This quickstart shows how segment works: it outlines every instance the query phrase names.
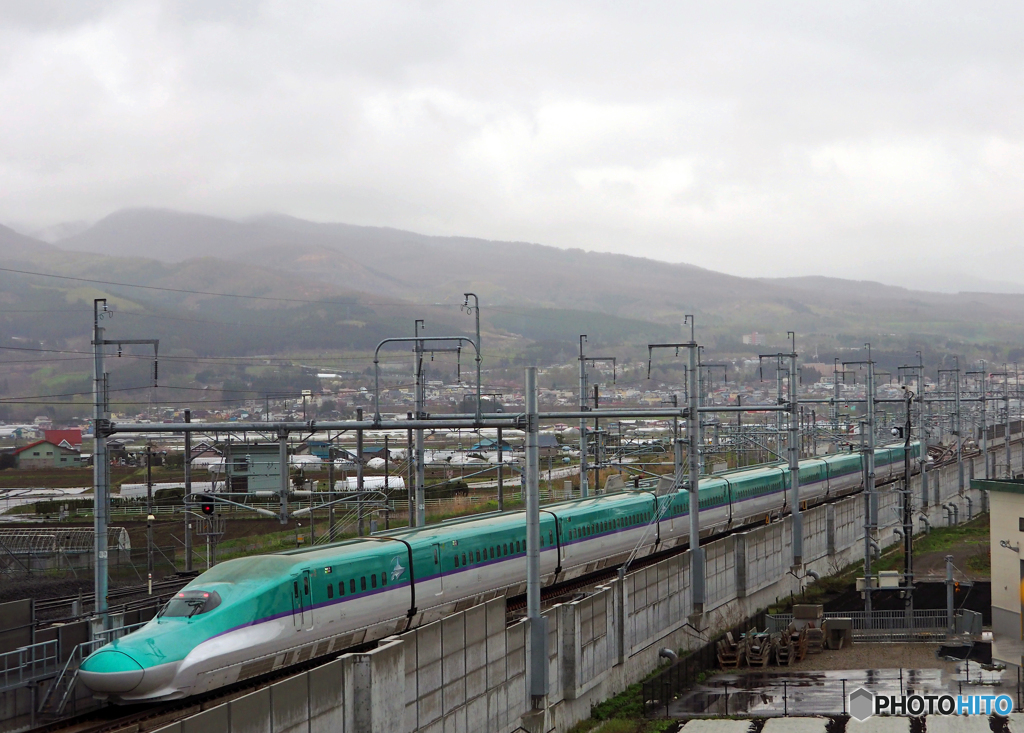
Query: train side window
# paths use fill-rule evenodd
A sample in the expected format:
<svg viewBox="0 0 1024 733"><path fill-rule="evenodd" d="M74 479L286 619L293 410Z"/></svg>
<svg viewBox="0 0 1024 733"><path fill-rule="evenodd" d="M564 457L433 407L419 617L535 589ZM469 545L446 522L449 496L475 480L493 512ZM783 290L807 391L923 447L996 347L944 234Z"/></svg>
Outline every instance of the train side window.
<svg viewBox="0 0 1024 733"><path fill-rule="evenodd" d="M466 555L464 552L462 555L462 561L463 565L465 565L467 564L466 559Z"/></svg>
<svg viewBox="0 0 1024 733"><path fill-rule="evenodd" d="M350 586L350 592L355 594L356 590L356 582L354 578L349 580Z"/></svg>
<svg viewBox="0 0 1024 733"><path fill-rule="evenodd" d="M457 569L460 565L459 562L459 558L458 554L455 554L454 559L454 565Z"/></svg>
<svg viewBox="0 0 1024 733"><path fill-rule="evenodd" d="M476 552L476 562L480 562L481 560L480 552L478 549Z"/></svg>
<svg viewBox="0 0 1024 733"><path fill-rule="evenodd" d="M344 582L343 580L339 582L338 587L338 591L339 597L343 597L345 594L345 580Z"/></svg>
<svg viewBox="0 0 1024 733"><path fill-rule="evenodd" d="M503 556L507 556L508 554L508 547L507 545L503 545Z"/></svg>
<svg viewBox="0 0 1024 733"><path fill-rule="evenodd" d="M372 588L376 588L377 586L377 578L376 574L370 575L371 579L371 584Z"/></svg>
<svg viewBox="0 0 1024 733"><path fill-rule="evenodd" d="M433 550L435 564L438 564L439 560L439 554L437 546L435 546Z"/></svg>
<svg viewBox="0 0 1024 733"><path fill-rule="evenodd" d="M308 577L304 577L304 587L305 595L309 596L310 592L310 588L309 581Z"/></svg>
<svg viewBox="0 0 1024 733"><path fill-rule="evenodd" d="M366 580L365 576L364 576L360 578L360 582L361 590L364 591L366 590Z"/></svg>
<svg viewBox="0 0 1024 733"><path fill-rule="evenodd" d="M493 545L490 549L490 559L494 559L495 557L495 549Z"/></svg>
<svg viewBox="0 0 1024 733"><path fill-rule="evenodd" d="M553 533L550 529L549 532L549 545L552 544L554 544L553 539Z"/></svg>
<svg viewBox="0 0 1024 733"><path fill-rule="evenodd" d="M330 599L334 597L334 593L333 584L328 584L327 587L327 595L328 599Z"/></svg>
<svg viewBox="0 0 1024 733"><path fill-rule="evenodd" d="M1022 518L1019 518L1019 531L1024 532L1024 517L1020 517Z"/></svg>
<svg viewBox="0 0 1024 733"><path fill-rule="evenodd" d="M298 583L296 580L293 584L294 588L294 597L297 598L299 597L299 592Z"/></svg>
<svg viewBox="0 0 1024 733"><path fill-rule="evenodd" d="M382 571L381 576L381 585L384 586L387 584L387 573Z"/></svg>

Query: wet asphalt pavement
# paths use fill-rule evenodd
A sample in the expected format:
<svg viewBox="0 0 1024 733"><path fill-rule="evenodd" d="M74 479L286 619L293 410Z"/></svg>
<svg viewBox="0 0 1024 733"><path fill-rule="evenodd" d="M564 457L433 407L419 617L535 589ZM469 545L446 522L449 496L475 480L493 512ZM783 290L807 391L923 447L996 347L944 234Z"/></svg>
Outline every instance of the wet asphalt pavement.
<svg viewBox="0 0 1024 733"><path fill-rule="evenodd" d="M838 715L845 713L845 695L862 686L877 694L910 695L976 694L981 695L1008 694L1018 704L1017 673L1010 671L996 672L983 670L975 663L966 664L961 662L951 671L939 669L878 669L827 671L789 671L777 668L740 674L723 673L709 679L670 704L667 711L667 717L684 718L698 716L733 715L763 717L789 716Z"/></svg>

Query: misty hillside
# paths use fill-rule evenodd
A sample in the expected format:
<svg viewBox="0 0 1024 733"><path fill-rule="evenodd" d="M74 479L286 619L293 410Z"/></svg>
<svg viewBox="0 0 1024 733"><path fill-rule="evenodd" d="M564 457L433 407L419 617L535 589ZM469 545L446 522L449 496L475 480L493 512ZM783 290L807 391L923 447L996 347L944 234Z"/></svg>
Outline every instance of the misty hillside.
<svg viewBox="0 0 1024 733"><path fill-rule="evenodd" d="M738 335L749 331L819 333L941 334L971 340L1024 338L1024 328L1017 317L1024 302L1024 295L928 293L874 283L822 277L771 279L740 278L695 267L622 255L569 250L523 242L500 242L460 237L435 237L386 228L316 223L279 215L263 216L240 222L208 216L149 209L133 209L112 214L85 231L57 242L60 248L99 253L120 258L145 257L176 264L202 255L232 262L218 271L228 273L241 266L294 275L301 287L329 287L410 301L458 304L464 291L478 292L486 306L514 309L518 317L489 320L494 326L532 338L582 330L578 326L552 329L549 324L566 320L566 313L591 311L668 327L678 335L684 314L694 313L705 333ZM547 308L563 314L555 319Z"/></svg>

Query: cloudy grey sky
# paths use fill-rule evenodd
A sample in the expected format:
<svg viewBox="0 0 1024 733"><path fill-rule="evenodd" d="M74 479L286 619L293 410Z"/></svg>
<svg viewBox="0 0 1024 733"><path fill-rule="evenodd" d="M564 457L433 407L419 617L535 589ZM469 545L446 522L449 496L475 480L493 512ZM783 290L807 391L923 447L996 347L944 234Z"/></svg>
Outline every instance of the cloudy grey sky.
<svg viewBox="0 0 1024 733"><path fill-rule="evenodd" d="M100 217L126 206L159 206L236 217L274 211L309 218L638 254L746 275L824 274L916 282L913 271L1024 283L1021 210L1024 203L1024 3L1012 2L597 2L455 2L191 0L187 1L0 0L0 221L30 227Z"/></svg>

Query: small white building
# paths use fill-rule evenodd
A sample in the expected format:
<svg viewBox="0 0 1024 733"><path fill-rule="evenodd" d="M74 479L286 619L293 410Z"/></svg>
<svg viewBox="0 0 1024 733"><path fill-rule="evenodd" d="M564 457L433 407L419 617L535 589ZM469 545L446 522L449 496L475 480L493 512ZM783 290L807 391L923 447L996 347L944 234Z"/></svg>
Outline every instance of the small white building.
<svg viewBox="0 0 1024 733"><path fill-rule="evenodd" d="M991 603L993 638L992 659L1020 667L1024 656L1024 630L1022 626L1022 611L1024 607L1024 556L1020 553L1024 541L1024 480L971 480L971 487L988 491L990 505Z"/></svg>

